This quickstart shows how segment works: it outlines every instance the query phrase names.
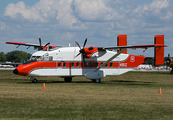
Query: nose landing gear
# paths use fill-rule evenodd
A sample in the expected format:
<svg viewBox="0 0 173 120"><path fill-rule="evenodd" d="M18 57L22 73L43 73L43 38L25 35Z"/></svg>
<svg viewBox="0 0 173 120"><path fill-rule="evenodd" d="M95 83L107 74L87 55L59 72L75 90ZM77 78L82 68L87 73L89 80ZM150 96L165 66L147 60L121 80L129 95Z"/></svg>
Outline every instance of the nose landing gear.
<svg viewBox="0 0 173 120"><path fill-rule="evenodd" d="M32 82L33 83L37 83L38 82L36 78L31 77L30 79Z"/></svg>

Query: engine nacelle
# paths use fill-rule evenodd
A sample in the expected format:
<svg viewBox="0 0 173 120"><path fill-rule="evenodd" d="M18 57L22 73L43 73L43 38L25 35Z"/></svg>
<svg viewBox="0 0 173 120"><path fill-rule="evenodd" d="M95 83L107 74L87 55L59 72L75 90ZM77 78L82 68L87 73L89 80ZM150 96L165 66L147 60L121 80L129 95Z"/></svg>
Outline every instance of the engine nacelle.
<svg viewBox="0 0 173 120"><path fill-rule="evenodd" d="M89 79L100 79L107 76L105 75L104 71L100 70L95 72L92 71L85 74L85 77Z"/></svg>

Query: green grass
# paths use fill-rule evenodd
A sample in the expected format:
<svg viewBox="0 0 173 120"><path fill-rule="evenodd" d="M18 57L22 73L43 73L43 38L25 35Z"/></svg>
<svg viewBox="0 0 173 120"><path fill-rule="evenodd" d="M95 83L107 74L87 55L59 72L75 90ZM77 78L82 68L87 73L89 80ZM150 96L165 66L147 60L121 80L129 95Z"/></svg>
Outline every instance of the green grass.
<svg viewBox="0 0 173 120"><path fill-rule="evenodd" d="M10 72L0 72L0 119L12 119L16 120L21 119L36 119L34 120L41 119L53 119L86 120L103 120L107 119L126 120L152 119L156 120L171 119L173 118L173 76L166 72L130 72L123 75L117 76L108 76L102 79L102 82L99 84L94 83L84 77L74 77L71 83L65 83L63 79L58 77L39 77L37 85L30 82L28 77L25 77L14 75ZM46 85L46 90L42 90L44 82ZM162 89L162 94L159 94L159 90L160 86Z"/></svg>

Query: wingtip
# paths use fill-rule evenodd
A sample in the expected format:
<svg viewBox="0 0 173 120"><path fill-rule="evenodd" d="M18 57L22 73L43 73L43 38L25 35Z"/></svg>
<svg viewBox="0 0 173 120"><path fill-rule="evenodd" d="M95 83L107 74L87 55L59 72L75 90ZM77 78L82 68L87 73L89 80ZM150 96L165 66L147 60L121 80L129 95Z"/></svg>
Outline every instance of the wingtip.
<svg viewBox="0 0 173 120"><path fill-rule="evenodd" d="M161 44L156 44L156 47L169 47L167 45Z"/></svg>

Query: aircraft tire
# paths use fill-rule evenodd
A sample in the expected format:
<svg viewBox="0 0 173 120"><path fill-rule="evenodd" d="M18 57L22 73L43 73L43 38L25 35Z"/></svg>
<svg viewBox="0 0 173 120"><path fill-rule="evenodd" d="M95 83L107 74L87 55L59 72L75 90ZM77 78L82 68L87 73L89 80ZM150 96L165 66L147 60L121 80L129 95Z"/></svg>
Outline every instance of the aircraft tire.
<svg viewBox="0 0 173 120"><path fill-rule="evenodd" d="M65 82L71 82L72 81L72 77L66 77L64 78Z"/></svg>
<svg viewBox="0 0 173 120"><path fill-rule="evenodd" d="M38 82L37 79L33 79L32 81L33 83L37 83Z"/></svg>
<svg viewBox="0 0 173 120"><path fill-rule="evenodd" d="M102 82L101 81L101 79L94 79L93 82L98 83Z"/></svg>

